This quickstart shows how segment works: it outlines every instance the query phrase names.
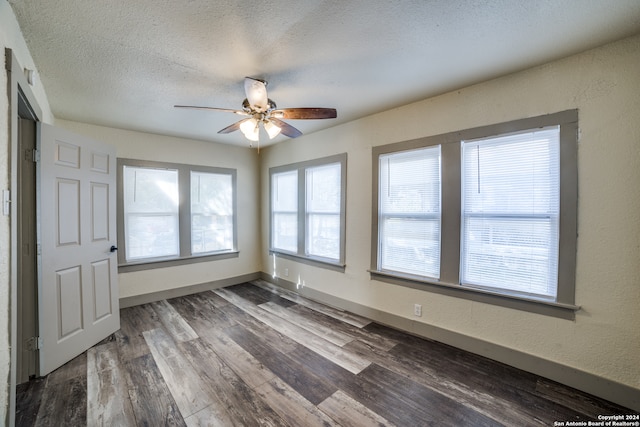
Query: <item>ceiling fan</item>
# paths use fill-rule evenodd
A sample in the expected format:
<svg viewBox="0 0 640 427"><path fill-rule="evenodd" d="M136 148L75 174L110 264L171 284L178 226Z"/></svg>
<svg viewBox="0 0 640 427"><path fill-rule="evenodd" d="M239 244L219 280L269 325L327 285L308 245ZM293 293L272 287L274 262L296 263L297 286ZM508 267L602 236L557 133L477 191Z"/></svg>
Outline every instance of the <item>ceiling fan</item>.
<svg viewBox="0 0 640 427"><path fill-rule="evenodd" d="M229 112L248 117L221 129L218 133L225 134L240 130L249 141L259 141L259 125L262 124L271 140L281 133L287 137L294 138L301 136L302 132L280 119L328 119L337 117L336 109L330 108L277 108L275 102L268 98L266 89L267 81L253 78L245 77L244 86L246 97L243 102L241 110L199 106L175 105L176 108L189 108L218 111Z"/></svg>

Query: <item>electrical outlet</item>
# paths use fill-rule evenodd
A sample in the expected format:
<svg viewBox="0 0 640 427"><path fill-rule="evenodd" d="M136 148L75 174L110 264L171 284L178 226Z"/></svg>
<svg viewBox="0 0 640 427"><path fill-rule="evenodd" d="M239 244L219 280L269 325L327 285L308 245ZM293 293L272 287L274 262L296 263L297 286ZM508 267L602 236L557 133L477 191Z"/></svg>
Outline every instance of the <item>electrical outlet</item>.
<svg viewBox="0 0 640 427"><path fill-rule="evenodd" d="M418 317L421 317L422 313L422 306L419 304L414 304L414 315Z"/></svg>
<svg viewBox="0 0 640 427"><path fill-rule="evenodd" d="M290 269L286 268L284 270L284 276L287 277L289 276L289 270Z"/></svg>

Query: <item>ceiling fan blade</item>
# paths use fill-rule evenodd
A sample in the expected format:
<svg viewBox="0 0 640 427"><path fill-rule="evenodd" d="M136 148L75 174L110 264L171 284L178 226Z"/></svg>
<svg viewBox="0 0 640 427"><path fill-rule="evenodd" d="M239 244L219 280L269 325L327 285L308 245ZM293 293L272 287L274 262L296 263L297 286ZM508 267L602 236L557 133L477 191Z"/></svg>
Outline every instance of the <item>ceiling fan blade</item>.
<svg viewBox="0 0 640 427"><path fill-rule="evenodd" d="M271 116L273 117L285 119L328 119L337 117L337 113L336 109L330 108L284 108L282 109L278 109L271 112Z"/></svg>
<svg viewBox="0 0 640 427"><path fill-rule="evenodd" d="M175 108L186 108L195 109L208 110L226 112L231 112L240 115L249 115L246 111L240 110L230 109L211 107L198 106L180 105L174 105Z"/></svg>
<svg viewBox="0 0 640 427"><path fill-rule="evenodd" d="M251 118L247 118L234 123L218 131L219 134L226 134L239 130L241 124L249 120L251 120Z"/></svg>
<svg viewBox="0 0 640 427"><path fill-rule="evenodd" d="M282 134L286 136L291 138L295 138L301 136L302 132L285 122L276 118L271 117L269 120L279 127L280 127Z"/></svg>
<svg viewBox="0 0 640 427"><path fill-rule="evenodd" d="M263 80L245 77L244 86L247 99L251 108L252 109L260 112L268 110L269 102L266 89L267 82Z"/></svg>

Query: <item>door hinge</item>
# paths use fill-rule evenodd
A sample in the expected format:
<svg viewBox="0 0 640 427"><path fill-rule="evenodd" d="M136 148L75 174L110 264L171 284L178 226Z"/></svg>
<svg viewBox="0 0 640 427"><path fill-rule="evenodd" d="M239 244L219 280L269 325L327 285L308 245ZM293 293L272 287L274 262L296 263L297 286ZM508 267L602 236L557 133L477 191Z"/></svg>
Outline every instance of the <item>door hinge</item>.
<svg viewBox="0 0 640 427"><path fill-rule="evenodd" d="M31 161L35 163L36 163L40 161L40 151L36 149L25 149L24 152L24 160L27 161Z"/></svg>
<svg viewBox="0 0 640 427"><path fill-rule="evenodd" d="M32 351L34 351L42 349L43 342L41 337L32 337L27 340L27 350Z"/></svg>
<svg viewBox="0 0 640 427"><path fill-rule="evenodd" d="M2 190L2 212L4 216L9 216L10 214L10 205L11 201L10 190Z"/></svg>

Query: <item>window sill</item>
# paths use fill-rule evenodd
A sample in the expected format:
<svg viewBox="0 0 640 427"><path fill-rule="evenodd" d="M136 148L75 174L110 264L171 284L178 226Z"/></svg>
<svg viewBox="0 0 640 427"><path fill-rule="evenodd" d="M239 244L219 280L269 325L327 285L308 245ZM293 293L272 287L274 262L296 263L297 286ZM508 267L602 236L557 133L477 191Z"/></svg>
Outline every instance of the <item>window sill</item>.
<svg viewBox="0 0 640 427"><path fill-rule="evenodd" d="M174 258L161 260L145 261L134 263L122 264L118 266L118 272L122 273L163 268L182 265L186 265L204 262L233 258L237 258L239 255L239 251L231 251L218 253L181 258Z"/></svg>
<svg viewBox="0 0 640 427"><path fill-rule="evenodd" d="M325 258L303 256L291 253L278 251L279 250L270 249L268 254L283 258L309 265L316 267L323 268L344 273L346 266L345 264L336 261L332 261Z"/></svg>
<svg viewBox="0 0 640 427"><path fill-rule="evenodd" d="M580 306L532 297L495 292L494 291L432 280L420 276L388 271L368 270L372 279L394 284L465 299L546 315L575 321L575 312L581 309Z"/></svg>

